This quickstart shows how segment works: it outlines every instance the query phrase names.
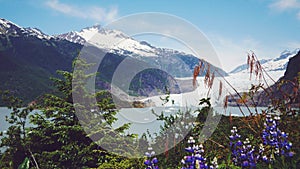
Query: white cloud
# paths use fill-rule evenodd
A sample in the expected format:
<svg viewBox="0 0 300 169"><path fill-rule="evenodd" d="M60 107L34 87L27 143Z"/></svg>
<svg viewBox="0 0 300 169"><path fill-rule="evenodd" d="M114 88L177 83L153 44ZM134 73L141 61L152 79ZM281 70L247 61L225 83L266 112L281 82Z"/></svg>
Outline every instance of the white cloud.
<svg viewBox="0 0 300 169"><path fill-rule="evenodd" d="M284 11L290 10L292 9L297 11L297 12L296 16L299 21L300 19L300 1L298 0L276 0L269 6L272 10L273 9L277 11L283 12Z"/></svg>
<svg viewBox="0 0 300 169"><path fill-rule="evenodd" d="M277 0L269 6L274 9L276 9L282 11L294 8L300 8L300 2L297 0Z"/></svg>
<svg viewBox="0 0 300 169"><path fill-rule="evenodd" d="M109 22L115 19L118 15L118 8L116 7L112 7L108 9L102 8L103 7L89 6L81 6L81 7L63 3L59 2L59 0L48 0L45 4L51 9L69 16L76 17L84 19L88 19L93 20L99 22Z"/></svg>

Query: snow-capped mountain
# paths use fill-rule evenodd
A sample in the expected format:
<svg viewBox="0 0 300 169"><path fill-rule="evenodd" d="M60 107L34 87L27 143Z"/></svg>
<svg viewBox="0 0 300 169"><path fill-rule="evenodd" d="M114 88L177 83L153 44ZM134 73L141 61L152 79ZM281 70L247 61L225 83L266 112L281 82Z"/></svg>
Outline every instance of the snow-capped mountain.
<svg viewBox="0 0 300 169"><path fill-rule="evenodd" d="M163 48L159 48L155 47L144 41L139 41L132 38L120 31L116 30L112 30L104 28L99 25L93 25L95 26L85 28L78 32L76 31L72 31L68 33L57 35L56 37L67 40L71 42L78 43L84 45L85 43L89 43L107 51L112 52L118 54L137 57L155 57L168 54L177 54L188 55L182 52L170 49Z"/></svg>
<svg viewBox="0 0 300 169"><path fill-rule="evenodd" d="M3 91L9 90L14 95L22 99L25 104L29 103L46 92L52 92L53 88L51 87L52 82L49 77L57 77L56 70L61 70L72 71L72 62L77 55L76 51L78 51L83 47L81 45L58 39L45 34L37 28L23 28L11 22L4 19L0 19L0 86L0 90ZM0 101L0 105L6 104Z"/></svg>
<svg viewBox="0 0 300 169"><path fill-rule="evenodd" d="M248 65L247 64L243 64L237 67L228 73L236 73L240 72L244 70L247 70L248 69ZM260 63L263 64L271 60L272 59L264 59L260 60Z"/></svg>
<svg viewBox="0 0 300 169"><path fill-rule="evenodd" d="M87 44L91 44L107 52L112 53L119 55L131 57L145 62L152 65L157 66L158 69L163 69L172 75L178 77L182 77L191 76L195 65L199 64L199 58L189 54L171 49L161 48L155 47L144 41L139 41L130 37L124 33L120 31L116 30L112 30L104 28L99 25L94 26L85 28L78 32L74 31L56 36L58 38L67 40L71 42L77 43L82 45ZM217 69L226 76L226 72L213 66L211 66Z"/></svg>
<svg viewBox="0 0 300 169"><path fill-rule="evenodd" d="M56 70L71 70L73 60L86 42L92 43L96 46L101 47L101 49L96 49L92 47L97 53L104 49L108 51L103 63L99 67L98 71L101 72L97 78L96 84L99 89L110 89L109 83L112 79L113 73L119 64L126 58L133 58L135 64L149 64L157 69L140 72L132 81L130 91L135 92L141 95L150 93L154 93L154 88L157 91L163 91L169 82L165 80L172 77L192 77L194 66L199 63L199 58L189 54L170 49L164 49L155 47L144 41L138 41L117 30L109 30L96 26L84 29L78 32L72 32L58 36L51 36L44 33L36 28L25 28L4 19L0 19L0 70L1 74L0 79L1 81L0 90L8 90L17 92L16 94L22 97L27 101L31 101L41 93L50 90L50 82L49 77L56 76ZM211 70L216 69L220 72L226 74L224 71L211 65ZM177 84L172 83L175 88ZM123 89L119 84L119 89Z"/></svg>
<svg viewBox="0 0 300 169"><path fill-rule="evenodd" d="M23 28L19 26L16 24L4 19L0 18L0 34L4 34L12 36L29 36L36 37L40 39L50 39L54 37L49 35L48 35L39 30L40 29L34 28Z"/></svg>
<svg viewBox="0 0 300 169"><path fill-rule="evenodd" d="M283 71L283 73L286 69L290 58L294 56L298 53L300 49L299 48L292 51L286 50L281 53L280 56L274 59L272 59L267 62L263 64L262 65L264 69L268 72L277 71Z"/></svg>
<svg viewBox="0 0 300 169"><path fill-rule="evenodd" d="M300 49L300 48L299 48L292 51L286 50L281 53L280 56L274 59L264 59L260 60L260 62L262 66L267 72L274 71L286 70L287 64L290 58L296 55ZM232 73L236 73L240 72L245 71L248 69L248 65L246 64L242 64L244 65L239 66L230 72L232 75Z"/></svg>
<svg viewBox="0 0 300 169"><path fill-rule="evenodd" d="M159 50L149 44L144 42L140 42L132 38L120 31L116 30L111 30L103 28L99 25L94 26L85 28L78 32L74 31L64 34L58 35L57 37L76 43L84 44L87 42L98 47L107 51L108 52L112 52L117 54L135 56L155 56L159 55Z"/></svg>
<svg viewBox="0 0 300 169"><path fill-rule="evenodd" d="M283 76L285 72L290 58L294 56L298 53L300 49L296 49L293 51L286 50L281 53L279 57L272 59L261 60L261 64L263 68L269 76L265 76L265 78L266 82L261 81L253 76L250 80L250 74L248 68L246 64L239 66L232 71L230 72L228 77L226 77L229 82L240 92L248 91L250 88L252 84L266 83L268 84L264 84L265 87L273 85L276 81L277 81Z"/></svg>

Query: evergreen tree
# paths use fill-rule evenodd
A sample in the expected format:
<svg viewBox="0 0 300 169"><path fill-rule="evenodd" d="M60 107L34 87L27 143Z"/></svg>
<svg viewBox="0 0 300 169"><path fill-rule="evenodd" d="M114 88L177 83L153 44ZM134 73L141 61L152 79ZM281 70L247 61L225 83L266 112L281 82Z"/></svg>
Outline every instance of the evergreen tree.
<svg viewBox="0 0 300 169"><path fill-rule="evenodd" d="M5 93L5 100L10 103L9 108L12 108L11 117L7 118L11 125L6 134L1 141L1 147L7 147L1 158L0 168L17 168L24 160L29 159L31 168L53 169L56 168L62 169L66 168L106 168L110 166L120 166L116 168L139 168L138 165L142 165L141 160L129 159L107 151L97 144L108 139L123 140L124 144L128 141L133 141L136 135L125 135L125 130L129 128L129 124L126 124L116 129L111 128L116 119L115 117L116 111L115 107L108 92L104 91L100 91L93 95L86 86L90 78L96 75L85 73L90 65L81 60L76 60L75 62L77 69L73 73L65 71L57 71L62 78L53 78L54 84L58 90L56 94L47 94L37 100L35 104L22 109L21 101ZM79 102L73 103L73 94L81 96ZM116 145L116 148L122 150L122 145ZM33 113L33 109L38 109L39 112ZM27 121L31 122L29 126L25 126ZM75 112L80 110L80 114ZM96 97L97 101L93 102ZM134 150L129 151L134 153Z"/></svg>

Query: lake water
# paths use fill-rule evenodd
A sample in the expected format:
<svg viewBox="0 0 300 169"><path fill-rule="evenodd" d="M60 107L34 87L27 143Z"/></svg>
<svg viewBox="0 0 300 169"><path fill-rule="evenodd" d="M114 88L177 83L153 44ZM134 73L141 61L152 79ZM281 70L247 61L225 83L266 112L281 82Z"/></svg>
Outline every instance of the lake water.
<svg viewBox="0 0 300 169"><path fill-rule="evenodd" d="M116 128L126 123L131 123L131 127L128 131L128 133L135 133L139 135L143 135L142 134L147 132L148 129L150 133L152 133L159 132L160 126L164 123L161 121L155 120L158 118L151 112L154 112L159 115L160 115L162 111L166 115L175 114L179 109L183 111L187 110L186 109L185 107L155 107L153 108L124 108L119 111L117 115L118 121L112 127ZM5 116L9 116L11 111L7 108L3 107L0 107L0 131L6 131L10 125L5 119ZM231 112L232 116L243 116L243 115L238 107L228 107L225 112L225 110L221 107L214 107L214 109L217 113L227 115ZM249 113L246 107L241 107L242 111L244 112L246 116L250 114ZM262 109L267 109L263 107L259 107L258 110L260 113ZM191 107L192 111L198 109L195 107ZM254 112L254 108L250 108L253 112ZM39 111L34 111L37 112Z"/></svg>
<svg viewBox="0 0 300 169"><path fill-rule="evenodd" d="M10 117L10 113L12 112L11 110L5 107L0 107L0 131L6 131L10 125L6 120L6 116ZM30 113L33 114L39 112L38 110L34 110L34 111ZM27 120L26 124L28 127L29 123L29 120Z"/></svg>
<svg viewBox="0 0 300 169"><path fill-rule="evenodd" d="M160 127L163 123L162 121L158 121L156 116L151 112L153 111L159 115L160 115L163 111L165 116L166 115L174 114L180 109L185 112L186 108L184 107L165 107L167 108L161 107L156 107L154 108L125 108L120 111L117 116L118 120L114 125L114 127L116 127L120 126L125 123L131 123L131 128L129 129L129 133L135 133L140 135L144 133L148 130L151 133L159 132ZM214 113L222 114L225 115L229 115L231 113L232 116L243 116L243 115L238 107L228 107L225 111L223 107L214 107ZM246 107L241 107L241 109L245 115L249 117L250 113ZM257 109L260 114L261 110L265 110L267 108L263 107L258 107ZM250 109L255 115L255 109L250 107ZM198 108L195 107L191 107L192 112ZM197 115L195 112L195 116Z"/></svg>

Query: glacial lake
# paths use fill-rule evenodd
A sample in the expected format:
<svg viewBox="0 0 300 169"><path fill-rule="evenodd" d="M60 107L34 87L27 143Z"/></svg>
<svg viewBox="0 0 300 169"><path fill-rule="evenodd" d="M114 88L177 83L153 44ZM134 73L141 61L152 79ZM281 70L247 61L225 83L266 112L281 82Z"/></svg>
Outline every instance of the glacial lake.
<svg viewBox="0 0 300 169"><path fill-rule="evenodd" d="M152 108L124 108L120 110L117 114L118 121L113 125L114 129L126 123L131 123L131 127L128 131L128 133L135 133L141 135L147 132L147 129L151 133L159 132L160 127L163 123L162 121L156 120L158 118L151 112L154 112L159 115L164 111L164 115L174 114L180 109L183 111L187 109L184 107L156 107ZM11 110L5 107L0 107L0 131L6 131L10 125L6 120L6 116L10 116ZM238 107L228 107L225 112L223 107L214 107L215 112L219 114L229 115L230 111L232 116L243 116ZM247 117L249 113L246 107L241 107L241 108ZM259 112L267 108L263 107L259 107L258 110ZM196 107L190 109L193 111L197 109ZM254 108L250 108L254 113ZM35 113L39 111L37 110L32 112ZM195 116L197 115L195 112ZM27 125L28 127L28 122Z"/></svg>

